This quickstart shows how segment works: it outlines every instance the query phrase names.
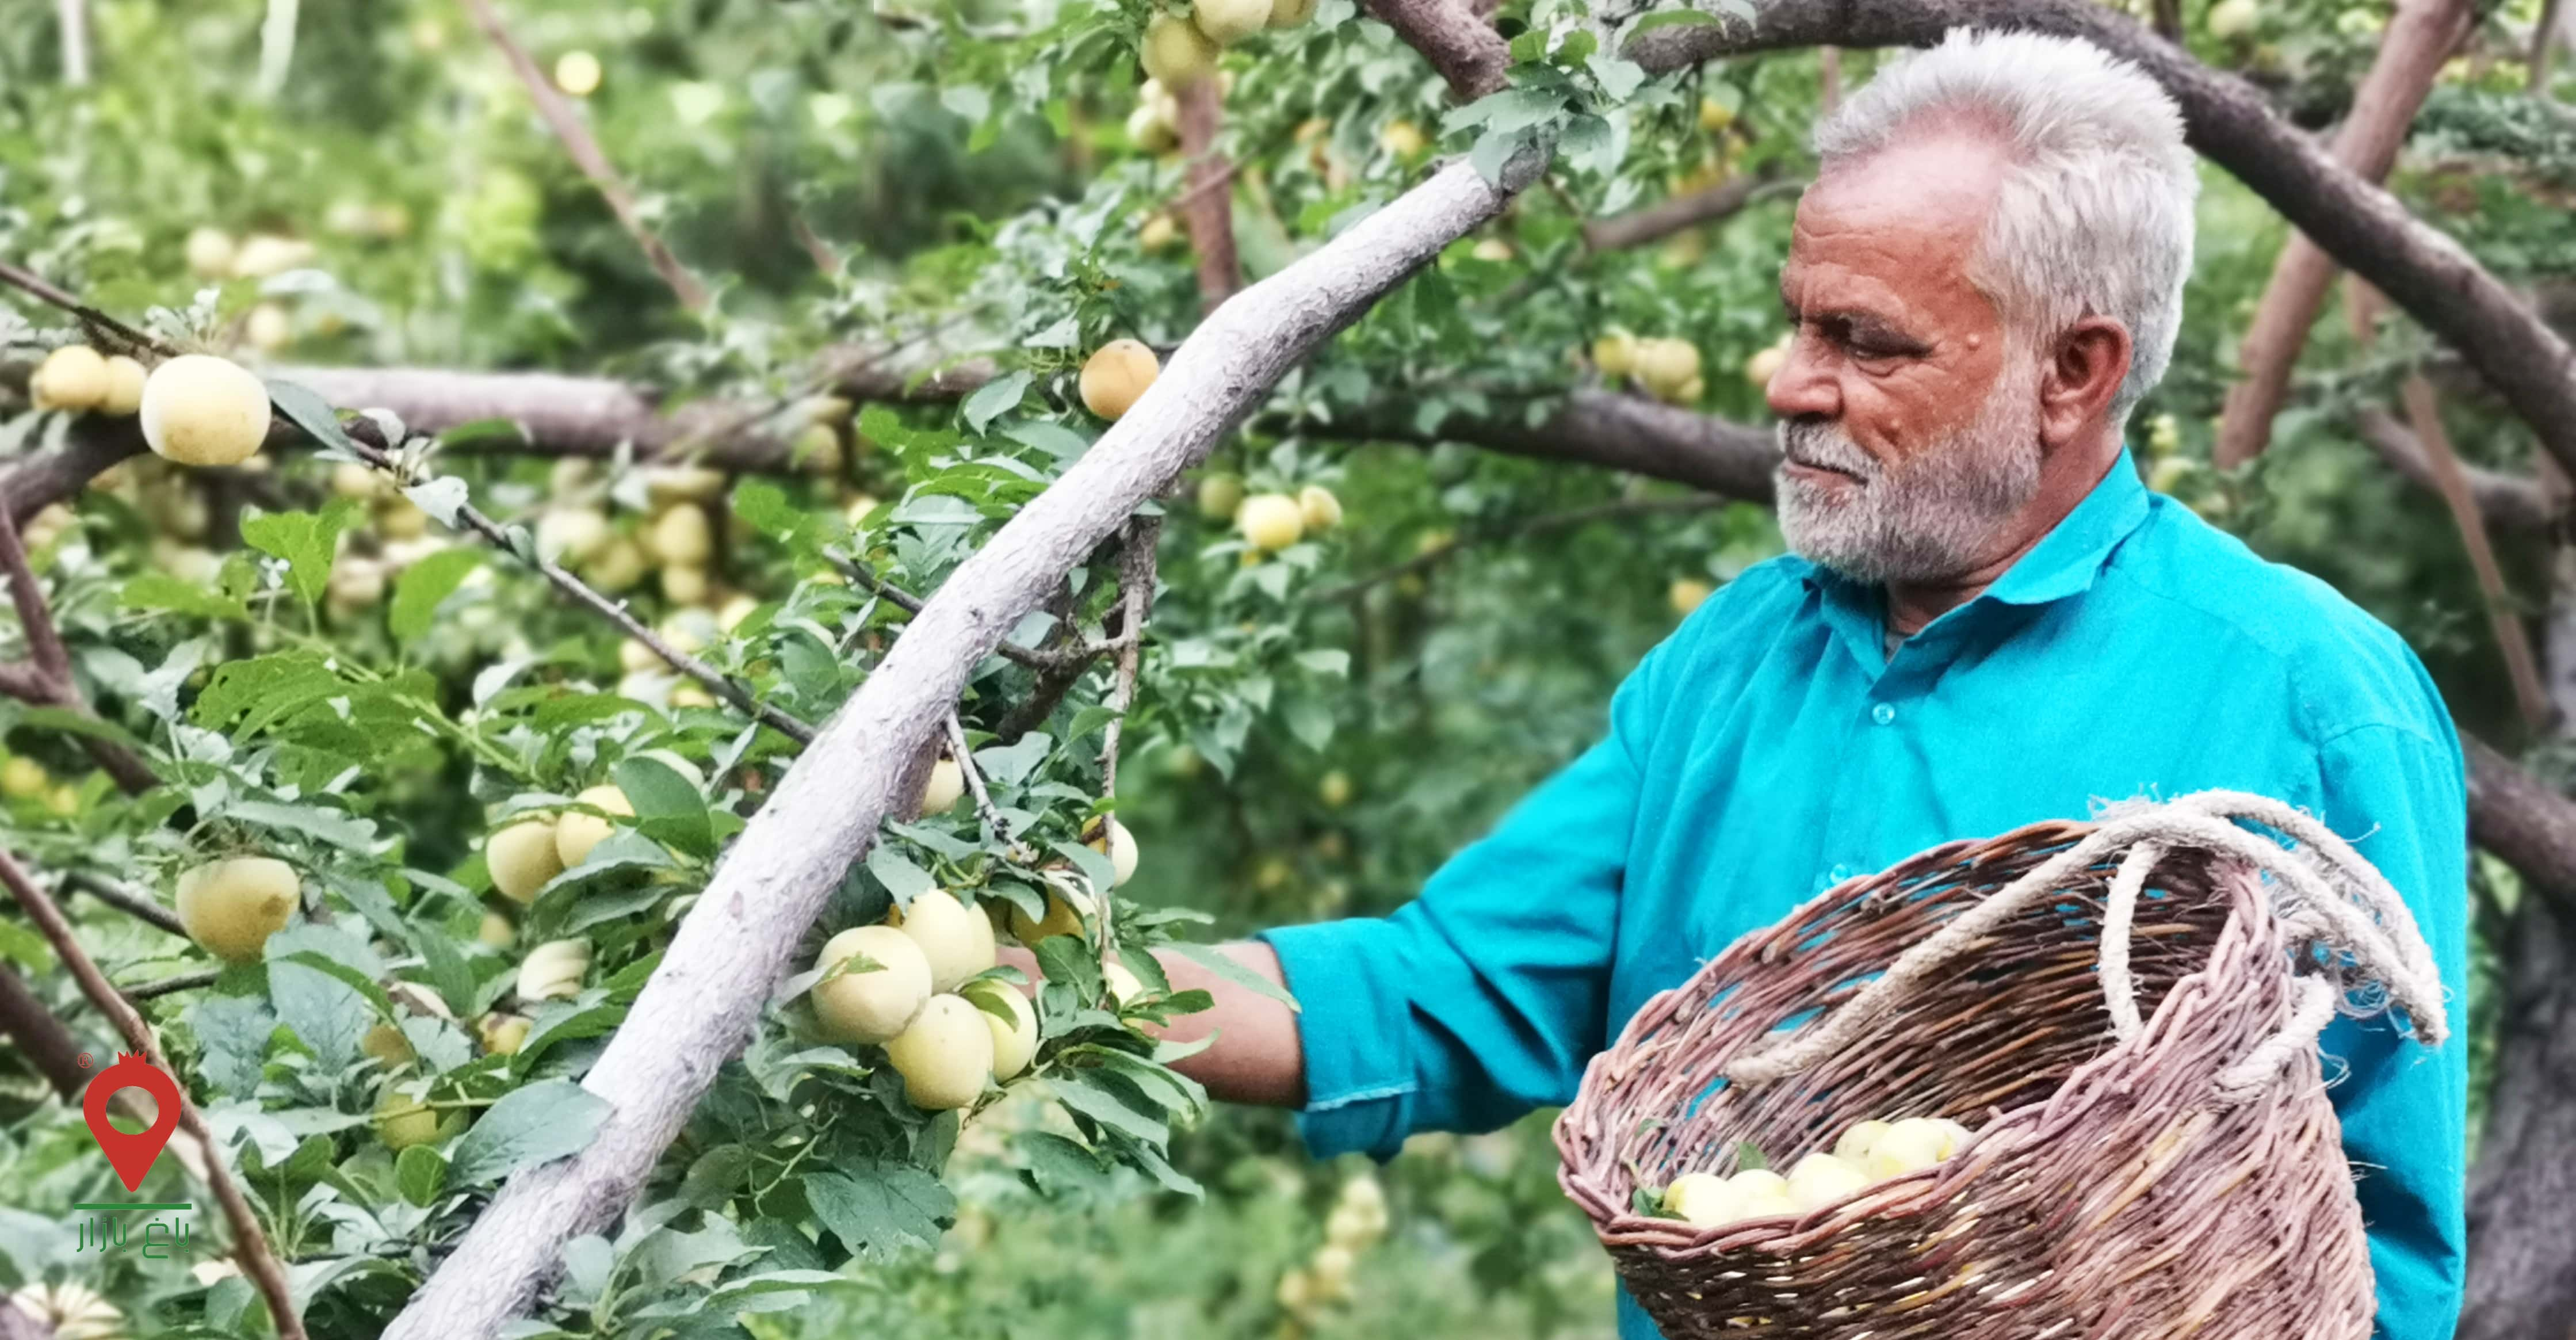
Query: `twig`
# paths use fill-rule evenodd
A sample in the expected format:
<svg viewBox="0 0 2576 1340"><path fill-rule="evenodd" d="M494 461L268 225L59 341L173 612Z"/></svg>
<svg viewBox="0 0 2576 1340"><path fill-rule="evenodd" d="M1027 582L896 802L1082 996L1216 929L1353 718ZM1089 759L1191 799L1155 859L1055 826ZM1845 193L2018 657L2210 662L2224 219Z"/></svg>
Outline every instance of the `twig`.
<svg viewBox="0 0 2576 1340"><path fill-rule="evenodd" d="M530 56L512 38L490 0L462 0L472 19L507 59L530 94L540 114L576 164L593 183L654 268L689 312L702 312L708 304L708 291L644 222L632 194L568 100L559 93Z"/></svg>
<svg viewBox="0 0 2576 1340"><path fill-rule="evenodd" d="M1661 513L1701 511L1738 500L1719 494L1702 493L1678 497L1627 499L1537 517L1484 530L1333 587L1310 592L1303 598L1310 603L1332 603L1354 596L1384 582L1433 567L1473 544L1579 526L1596 520Z"/></svg>
<svg viewBox="0 0 2576 1340"><path fill-rule="evenodd" d="M1778 179L1767 164L1760 172L1739 175L1702 190L1675 197L1613 218L1586 222L1581 233L1588 251L1608 251L1654 242L1684 229L1727 218L1757 202L1804 189L1805 179Z"/></svg>
<svg viewBox="0 0 2576 1340"><path fill-rule="evenodd" d="M945 727L949 754L959 767L961 775L974 801L980 819L990 828L996 840L1006 845L1013 861L1025 864L1035 857L1026 845L1015 838L991 799L986 785L975 762L958 714L953 710L946 716Z"/></svg>
<svg viewBox="0 0 2576 1340"><path fill-rule="evenodd" d="M1102 760L1104 797L1114 799L1124 719L1133 702L1139 668L1142 632L1150 610L1156 578L1157 549L1162 522L1160 517L1139 515L1128 520L1121 556L1121 627L1116 641L1118 647L1116 676L1107 704L1114 713L1105 727Z"/></svg>
<svg viewBox="0 0 2576 1340"><path fill-rule="evenodd" d="M108 877L91 872L75 870L64 875L62 881L64 890L84 893L109 906L175 936L186 936L187 932L176 914L149 896Z"/></svg>
<svg viewBox="0 0 2576 1340"><path fill-rule="evenodd" d="M234 1233L237 1262L263 1293L281 1340L307 1340L307 1333L295 1308L285 1272L270 1247L253 1212L233 1182L221 1152L183 1084L178 1089L180 1126L205 1149L205 1177ZM75 977L87 997L150 1064L175 1078L177 1073L141 1016L111 985L78 942L58 906L25 872L13 855L0 850L0 878Z"/></svg>
<svg viewBox="0 0 2576 1340"><path fill-rule="evenodd" d="M198 989L214 984L222 975L220 968L175 975L118 989L128 1000L142 1001L187 990Z"/></svg>
<svg viewBox="0 0 2576 1340"><path fill-rule="evenodd" d="M167 355L176 352L171 346L97 309L84 304L71 294L30 271L5 261L0 261L0 281L19 288L44 301L69 311L95 334L102 332L115 336L109 343L122 345L118 352L148 351Z"/></svg>
<svg viewBox="0 0 2576 1340"><path fill-rule="evenodd" d="M1007 640L997 646L996 653L1022 666L1042 673L1079 670L1100 656L1116 650L1121 643L1117 638L1106 641L1048 650L1033 649ZM835 566L863 589L878 596L909 615L917 615L923 607L923 601L880 577L864 564L852 560L834 559Z"/></svg>
<svg viewBox="0 0 2576 1340"><path fill-rule="evenodd" d="M696 657L675 648L630 613L552 561L538 554L518 555L501 526L470 504L461 504L456 512L458 528L469 530L502 551L523 559L558 589L638 642L679 672L696 681L738 709L804 745L813 742L812 726L772 705L759 701L746 689ZM369 466L401 480L402 472L385 450L377 425L363 418L346 425L349 444Z"/></svg>
<svg viewBox="0 0 2576 1340"><path fill-rule="evenodd" d="M70 663L40 586L29 565L22 540L5 499L0 499L0 573L7 577L11 599L30 649L28 662L0 666L0 690L26 702L88 714L89 708L79 691ZM125 792L137 796L159 785L159 778L141 757L111 741L83 735L82 746Z"/></svg>

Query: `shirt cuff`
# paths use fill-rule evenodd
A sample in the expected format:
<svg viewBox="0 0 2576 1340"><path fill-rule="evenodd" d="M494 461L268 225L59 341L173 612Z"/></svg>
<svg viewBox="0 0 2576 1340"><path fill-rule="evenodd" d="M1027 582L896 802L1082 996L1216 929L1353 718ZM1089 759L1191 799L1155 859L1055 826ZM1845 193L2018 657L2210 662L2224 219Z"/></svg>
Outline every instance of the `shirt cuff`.
<svg viewBox="0 0 2576 1340"><path fill-rule="evenodd" d="M1403 929L1380 918L1273 928L1254 936L1276 952L1288 989L1299 1004L1298 1026L1303 1053L1307 1102L1297 1117L1299 1130L1311 1153L1319 1160L1358 1150L1381 1160L1394 1157L1411 1131L1419 1085L1410 1042L1410 1003L1401 981Z"/></svg>

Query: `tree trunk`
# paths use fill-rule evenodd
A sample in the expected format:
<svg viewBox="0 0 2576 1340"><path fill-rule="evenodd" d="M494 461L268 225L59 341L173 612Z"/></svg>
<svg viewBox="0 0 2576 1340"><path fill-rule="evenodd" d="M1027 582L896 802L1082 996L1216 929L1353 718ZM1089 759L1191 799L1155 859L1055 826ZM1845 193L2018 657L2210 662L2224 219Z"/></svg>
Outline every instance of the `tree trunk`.
<svg viewBox="0 0 2576 1340"><path fill-rule="evenodd" d="M2457 1340L2526 1340L2567 1333L2576 1311L2576 1105L2567 1101L2576 1091L2576 925L2557 898L2528 887L2513 922L2495 1064L2498 1076L2469 1193L2470 1252L2466 1301Z"/></svg>

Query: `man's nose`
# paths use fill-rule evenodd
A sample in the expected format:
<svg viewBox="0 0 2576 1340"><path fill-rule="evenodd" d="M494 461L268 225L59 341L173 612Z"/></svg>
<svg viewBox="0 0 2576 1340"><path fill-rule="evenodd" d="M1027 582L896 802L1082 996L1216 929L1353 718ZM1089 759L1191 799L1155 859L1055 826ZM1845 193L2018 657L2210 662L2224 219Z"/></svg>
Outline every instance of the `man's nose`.
<svg viewBox="0 0 2576 1340"><path fill-rule="evenodd" d="M1766 385L1766 401L1775 415L1784 420L1806 417L1834 418L1840 411L1838 386L1815 347L1817 342L1799 334L1790 340L1787 357Z"/></svg>

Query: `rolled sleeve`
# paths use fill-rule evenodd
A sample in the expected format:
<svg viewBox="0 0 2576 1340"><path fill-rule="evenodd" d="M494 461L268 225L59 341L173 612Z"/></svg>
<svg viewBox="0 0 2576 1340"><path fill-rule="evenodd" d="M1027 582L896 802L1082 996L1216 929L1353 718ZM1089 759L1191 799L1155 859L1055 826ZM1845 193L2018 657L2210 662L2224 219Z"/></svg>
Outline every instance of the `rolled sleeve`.
<svg viewBox="0 0 2576 1340"><path fill-rule="evenodd" d="M1658 653L1649 656L1612 700L1610 735L1515 806L1492 833L1458 853L1431 879L1417 899L1390 916L1275 929L1258 936L1278 954L1287 986L1299 1001L1307 1099L1300 1132L1319 1157L1359 1150L1390 1158L1413 1131L1493 1129L1540 1105L1567 1099L1604 1034L1624 872L1640 786L1630 742L1643 727Z"/></svg>
<svg viewBox="0 0 2576 1340"><path fill-rule="evenodd" d="M1299 1003L1307 1101L1299 1116L1300 1135L1317 1158L1362 1151L1382 1160L1393 1156L1411 1129L1412 1099L1419 1086L1410 1048L1409 1000L1402 979L1404 931L1386 919L1353 920L1273 929L1257 936L1277 953L1287 987Z"/></svg>

